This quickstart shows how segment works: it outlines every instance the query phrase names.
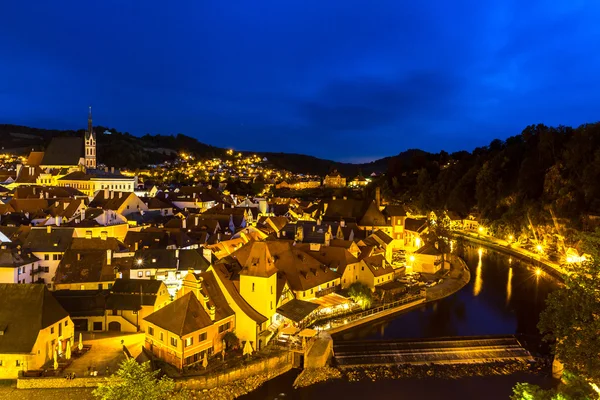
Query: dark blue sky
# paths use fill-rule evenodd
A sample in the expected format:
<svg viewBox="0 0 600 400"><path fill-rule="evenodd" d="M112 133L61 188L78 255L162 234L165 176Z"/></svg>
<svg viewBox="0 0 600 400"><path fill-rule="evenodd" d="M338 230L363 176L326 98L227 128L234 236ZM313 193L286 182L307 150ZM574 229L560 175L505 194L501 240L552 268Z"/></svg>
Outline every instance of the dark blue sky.
<svg viewBox="0 0 600 400"><path fill-rule="evenodd" d="M147 133L185 133L210 144L246 150L299 152L338 160L363 161L397 153L408 148L421 148L429 151L469 149L519 133L526 125L536 123L573 125L600 120L600 1L562 1L498 0L472 1L332 0L162 1L146 0L60 1L3 1L0 6L0 122L48 128L85 128L88 103L94 106L94 123L141 135Z"/></svg>

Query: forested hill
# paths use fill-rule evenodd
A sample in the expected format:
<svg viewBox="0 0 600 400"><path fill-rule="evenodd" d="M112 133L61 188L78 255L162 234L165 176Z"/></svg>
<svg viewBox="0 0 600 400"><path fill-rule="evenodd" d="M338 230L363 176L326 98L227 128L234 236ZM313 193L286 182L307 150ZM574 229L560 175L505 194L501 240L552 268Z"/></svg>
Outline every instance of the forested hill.
<svg viewBox="0 0 600 400"><path fill-rule="evenodd" d="M497 222L498 226L517 232L523 227L533 223L552 223L553 217L567 219L575 225L580 225L584 216L588 214L600 214L600 122L573 128L561 126L555 128L542 125L527 126L521 134L504 140L495 140L485 147L478 148L471 152L445 153L431 154L417 151L409 155L405 153L390 160L387 176L388 188L397 196L423 210L440 209L449 209L465 214L476 207L484 219Z"/></svg>
<svg viewBox="0 0 600 400"><path fill-rule="evenodd" d="M97 133L98 153L98 159L104 164L121 168L139 169L144 168L149 164L157 164L174 158L179 152L186 152L200 158L226 157L226 149L220 148L203 143L194 138L182 134L172 135L146 135L139 137L100 126L95 126L93 130ZM299 154L260 152L255 153L267 157L270 163L275 167L289 170L296 173L315 174L322 176L336 169L350 179L360 173L366 175L375 172L385 172L389 158L384 158L371 163L359 164L342 163ZM3 150L26 154L33 149L42 150L50 141L53 136L64 136L83 135L85 130L52 130L13 125L0 125L0 146Z"/></svg>

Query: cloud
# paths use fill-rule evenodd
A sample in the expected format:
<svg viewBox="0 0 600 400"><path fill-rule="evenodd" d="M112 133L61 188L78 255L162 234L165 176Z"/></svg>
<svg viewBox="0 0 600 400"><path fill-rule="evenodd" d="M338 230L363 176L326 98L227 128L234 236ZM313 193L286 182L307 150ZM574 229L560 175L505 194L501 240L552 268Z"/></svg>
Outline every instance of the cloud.
<svg viewBox="0 0 600 400"><path fill-rule="evenodd" d="M396 122L419 117L428 114L446 115L451 112L455 99L460 95L461 79L448 72L434 71L410 73L399 79L380 79L374 77L332 82L324 87L315 98L299 104L299 113L308 127L328 131L363 131L388 126Z"/></svg>

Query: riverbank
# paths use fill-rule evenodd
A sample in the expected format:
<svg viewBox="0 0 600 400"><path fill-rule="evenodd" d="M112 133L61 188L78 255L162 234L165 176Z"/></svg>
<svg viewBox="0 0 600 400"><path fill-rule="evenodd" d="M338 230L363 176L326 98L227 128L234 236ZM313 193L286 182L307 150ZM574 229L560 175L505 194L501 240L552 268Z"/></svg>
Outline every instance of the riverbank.
<svg viewBox="0 0 600 400"><path fill-rule="evenodd" d="M522 261L538 265L548 274L562 281L564 272L560 265L551 261L541 257L537 254L531 252L521 248L511 246L508 242L496 238L478 235L476 236L468 232L460 231L455 231L456 234L470 242L511 256Z"/></svg>
<svg viewBox="0 0 600 400"><path fill-rule="evenodd" d="M469 268L464 261L460 257L454 256L450 263L450 269L444 278L443 282L425 290L425 297L421 297L420 299L389 308L386 308L379 312L369 313L369 309L364 313L369 314L363 318L352 320L349 318L342 318L342 323L336 324L334 321L330 322L330 327L324 330L332 335L338 334L346 330L352 329L369 322L375 321L402 313L410 311L418 307L450 296L461 290L470 282L471 276Z"/></svg>

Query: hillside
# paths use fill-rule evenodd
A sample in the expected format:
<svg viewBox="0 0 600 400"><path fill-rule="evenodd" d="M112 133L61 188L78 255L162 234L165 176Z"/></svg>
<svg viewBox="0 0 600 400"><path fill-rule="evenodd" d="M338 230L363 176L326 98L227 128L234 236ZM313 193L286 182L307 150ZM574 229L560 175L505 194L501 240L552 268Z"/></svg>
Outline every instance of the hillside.
<svg viewBox="0 0 600 400"><path fill-rule="evenodd" d="M99 126L93 127L97 134L98 152L98 158L103 164L120 168L138 169L143 168L150 164L157 164L175 158L178 153L185 152L193 155L198 158L227 157L225 149L205 144L194 138L182 134L172 135L153 135L147 134L141 137L134 136L126 132L122 133L117 130ZM257 152L260 156L268 158L270 164L277 168L286 169L296 173L324 175L336 169L348 178L352 178L360 173L367 175L373 172L385 172L389 158L384 158L370 163L362 164L342 163L310 156L298 154L263 152ZM0 147L5 151L26 154L33 149L42 150L54 136L64 136L83 135L85 130L56 130L33 128L23 126L0 124Z"/></svg>
<svg viewBox="0 0 600 400"><path fill-rule="evenodd" d="M418 151L409 151L391 159L387 173L387 192L424 211L434 209L449 209L465 214L476 208L484 220L493 221L499 231L515 234L532 225L560 226L565 225L576 228L586 228L590 221L589 215L600 215L600 123L583 125L577 128L534 125L526 127L521 134L509 138L504 141L496 139L487 146L468 152L430 154Z"/></svg>

